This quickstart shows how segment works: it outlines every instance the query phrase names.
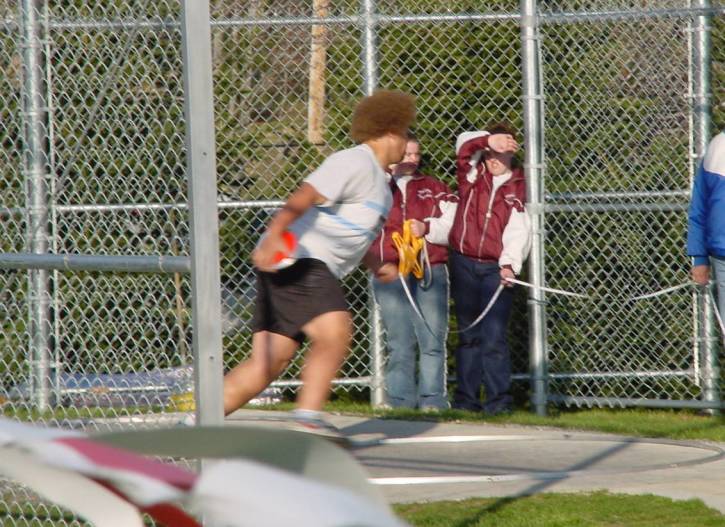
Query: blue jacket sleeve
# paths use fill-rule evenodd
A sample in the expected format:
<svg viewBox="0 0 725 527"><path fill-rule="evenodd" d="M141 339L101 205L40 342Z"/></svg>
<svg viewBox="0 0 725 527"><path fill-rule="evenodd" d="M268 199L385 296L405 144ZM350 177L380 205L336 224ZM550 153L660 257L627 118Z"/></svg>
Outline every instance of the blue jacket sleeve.
<svg viewBox="0 0 725 527"><path fill-rule="evenodd" d="M706 182L702 163L701 162L696 174L688 216L687 251L687 255L694 257L694 265L705 265L709 264L709 259L706 244L706 224L708 213L708 204Z"/></svg>

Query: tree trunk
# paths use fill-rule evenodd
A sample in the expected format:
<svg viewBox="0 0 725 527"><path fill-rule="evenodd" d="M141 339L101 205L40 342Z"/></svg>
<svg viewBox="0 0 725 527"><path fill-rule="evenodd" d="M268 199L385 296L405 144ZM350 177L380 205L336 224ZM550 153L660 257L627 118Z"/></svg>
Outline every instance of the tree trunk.
<svg viewBox="0 0 725 527"><path fill-rule="evenodd" d="M311 27L311 48L309 82L308 121L308 142L317 145L323 145L324 122L325 79L326 63L327 37L328 29L326 25L318 24ZM330 0L313 0L313 14L320 18L328 16L329 12Z"/></svg>

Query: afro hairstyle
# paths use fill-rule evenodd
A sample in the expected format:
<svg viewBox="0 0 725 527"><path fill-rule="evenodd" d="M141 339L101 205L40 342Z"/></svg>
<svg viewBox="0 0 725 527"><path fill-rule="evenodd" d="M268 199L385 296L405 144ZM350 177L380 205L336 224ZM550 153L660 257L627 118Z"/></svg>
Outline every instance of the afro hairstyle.
<svg viewBox="0 0 725 527"><path fill-rule="evenodd" d="M351 128L351 138L358 144L380 137L388 133L394 133L405 137L416 116L415 98L407 93L395 90L378 90L371 95L362 99L356 106L353 114Z"/></svg>

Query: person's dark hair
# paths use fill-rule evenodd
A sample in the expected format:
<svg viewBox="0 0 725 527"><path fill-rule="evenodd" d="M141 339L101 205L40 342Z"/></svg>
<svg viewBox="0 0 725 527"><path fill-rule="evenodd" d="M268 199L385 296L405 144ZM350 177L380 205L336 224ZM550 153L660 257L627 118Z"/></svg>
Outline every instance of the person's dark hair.
<svg viewBox="0 0 725 527"><path fill-rule="evenodd" d="M363 98L356 106L353 114L351 126L351 138L358 144L380 137L388 133L394 133L405 137L416 116L415 99L412 95L401 91L387 90L378 90L373 95Z"/></svg>
<svg viewBox="0 0 725 527"><path fill-rule="evenodd" d="M507 134L511 135L515 139L517 139L517 132L515 128L509 123L505 121L497 121L489 124L486 129L491 135L498 134Z"/></svg>
<svg viewBox="0 0 725 527"><path fill-rule="evenodd" d="M429 157L428 154L423 152L421 147L420 157L420 161L419 159L417 170L419 171L424 168L426 168L429 161ZM421 146L420 140L414 131L410 130L407 133L406 138L408 142L414 142Z"/></svg>
<svg viewBox="0 0 725 527"><path fill-rule="evenodd" d="M498 134L506 134L511 135L514 139L518 141L517 136L517 131L508 121L498 121L489 124L486 129L491 135ZM522 168L522 163L518 152L512 159L512 168Z"/></svg>

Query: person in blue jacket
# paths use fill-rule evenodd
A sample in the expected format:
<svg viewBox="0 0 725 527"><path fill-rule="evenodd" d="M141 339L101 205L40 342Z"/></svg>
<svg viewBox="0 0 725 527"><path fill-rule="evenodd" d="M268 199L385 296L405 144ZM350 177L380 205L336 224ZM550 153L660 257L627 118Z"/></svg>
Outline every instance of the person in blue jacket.
<svg viewBox="0 0 725 527"><path fill-rule="evenodd" d="M693 257L692 278L697 284L704 285L709 283L712 266L716 283L719 309L720 314L725 316L725 132L722 132L712 139L696 174L689 212L687 251L689 256Z"/></svg>

